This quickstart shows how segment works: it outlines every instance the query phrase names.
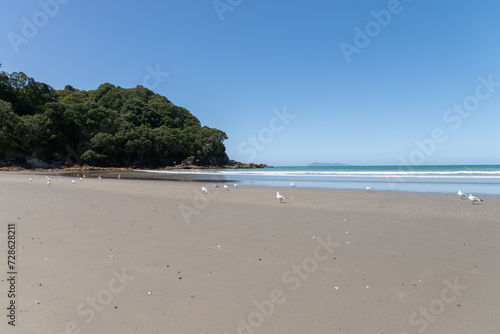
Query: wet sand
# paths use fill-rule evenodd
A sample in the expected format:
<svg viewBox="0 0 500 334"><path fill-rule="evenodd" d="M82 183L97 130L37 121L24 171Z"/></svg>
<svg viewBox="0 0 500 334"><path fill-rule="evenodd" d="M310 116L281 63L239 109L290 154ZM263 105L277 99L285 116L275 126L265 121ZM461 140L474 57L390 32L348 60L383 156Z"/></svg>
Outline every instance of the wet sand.
<svg viewBox="0 0 500 334"><path fill-rule="evenodd" d="M87 178L83 181L52 175L50 187L41 173L38 180L29 174L3 172L0 176L0 264L0 304L3 310L0 333L385 333L494 333L500 331L500 290L497 282L500 275L500 197L488 196L478 205L454 195L253 187L214 189L209 183ZM8 224L16 225L16 327L8 325L7 233ZM288 201L280 205L275 191L288 197ZM201 194L203 184L209 194Z"/></svg>

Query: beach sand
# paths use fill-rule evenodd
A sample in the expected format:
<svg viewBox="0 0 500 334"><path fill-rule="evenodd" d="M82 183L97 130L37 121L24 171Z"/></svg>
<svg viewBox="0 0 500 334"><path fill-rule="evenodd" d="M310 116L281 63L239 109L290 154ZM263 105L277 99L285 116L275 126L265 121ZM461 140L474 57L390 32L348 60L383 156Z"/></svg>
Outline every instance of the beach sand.
<svg viewBox="0 0 500 334"><path fill-rule="evenodd" d="M0 333L339 333L500 333L499 285L500 267L500 197L488 196L478 205L454 195L327 190L295 188L239 187L226 190L201 183L87 178L72 185L71 178L53 175L49 187L42 173L37 180L30 174L0 172L0 298L1 312ZM9 287L7 261L7 224L16 224L15 327L8 325ZM280 205L275 191L288 197L288 201ZM201 194L203 184L209 194Z"/></svg>

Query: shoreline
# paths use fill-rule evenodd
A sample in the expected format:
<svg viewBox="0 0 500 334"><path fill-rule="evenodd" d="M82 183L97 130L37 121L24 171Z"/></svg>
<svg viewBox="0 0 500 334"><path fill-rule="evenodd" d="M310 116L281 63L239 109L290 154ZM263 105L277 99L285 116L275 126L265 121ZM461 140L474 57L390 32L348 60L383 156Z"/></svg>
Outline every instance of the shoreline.
<svg viewBox="0 0 500 334"><path fill-rule="evenodd" d="M6 166L0 167L0 172L6 171L17 172L24 171L28 172L32 171L41 172L47 171L52 172L79 171L122 171L149 170L154 171L177 170L186 170L199 169L203 170L214 169L261 169L274 168L273 166L269 166L265 164L245 163L235 162L228 165L191 165L181 164L174 166L166 166L162 168L151 168L151 169L139 167L103 167L84 165L78 165L71 167L62 167L58 168L54 167L48 168L28 168L17 166Z"/></svg>
<svg viewBox="0 0 500 334"><path fill-rule="evenodd" d="M12 173L26 175L43 175L47 174L58 175L65 177L78 177L80 174L95 178L100 175L104 178L117 178L119 174L123 179L156 181L169 182L192 182L198 184L205 184L211 187L215 183L222 185L235 183L242 184L246 187L256 187L271 188L276 187L293 190L292 187L284 185L292 181L299 184L297 188L310 190L321 189L335 191L353 190L362 192L366 192L365 187L368 184L375 188L371 192L383 193L385 192L404 193L437 194L448 194L455 195L458 189L466 190L467 185L476 186L490 186L495 187L495 184L484 182L453 182L437 181L429 182L407 181L390 181L343 180L327 181L323 180L305 181L298 181L291 177L287 180L268 179L252 180L247 180L243 182L239 179L226 176L228 178L211 178L204 174L200 175L186 174L182 174L182 169L178 169L179 174L162 174L161 172L166 170L146 170L103 168L90 168L85 169L45 170L36 170L0 171L0 174L5 173ZM381 188L377 189L377 185L383 185L392 184L396 185L433 186L441 185L444 187L455 186L451 192L444 189L436 190L389 189ZM476 194L481 194L482 197L500 197L500 194L495 192L473 192ZM343 187L343 185L353 184L360 185L359 187ZM337 187L329 186L329 185L341 185Z"/></svg>

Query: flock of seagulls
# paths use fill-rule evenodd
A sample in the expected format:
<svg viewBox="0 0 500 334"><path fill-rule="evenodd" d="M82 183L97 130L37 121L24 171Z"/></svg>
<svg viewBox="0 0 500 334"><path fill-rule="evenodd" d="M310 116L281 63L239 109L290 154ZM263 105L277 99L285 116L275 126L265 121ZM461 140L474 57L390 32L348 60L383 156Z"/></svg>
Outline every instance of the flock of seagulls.
<svg viewBox="0 0 500 334"><path fill-rule="evenodd" d="M471 200L473 205L477 202L483 202L483 200L471 194L467 194L458 189L457 194L462 199L468 198L467 199ZM281 204L288 199L277 191L276 195L276 199L277 198ZM203 186L201 189L204 194L209 194L208 190ZM48 185L50 186L51 182L49 177L45 176ZM224 184L223 187L227 192L229 190L229 186L226 184ZM81 182L85 179L85 175L80 178L78 173L77 176ZM365 187L367 192L371 192L373 188L369 187ZM213 189L218 189L219 185L213 183ZM292 188L296 188L296 185L292 182L289 183ZM236 189L240 186L234 182L233 187ZM99 180L102 180L102 177L100 175L96 178ZM76 182L73 178L70 183L75 184ZM33 178L28 178L29 182L33 182ZM33 175L37 180L39 175ZM118 175L118 179L120 179L122 175Z"/></svg>
<svg viewBox="0 0 500 334"><path fill-rule="evenodd" d="M209 193L207 189L203 186L201 189L204 194L208 194ZM225 185L224 183L223 188L228 191L229 189L229 187L226 183ZM219 187L219 185L215 184L213 184L213 188L216 189L220 188ZM239 185L235 183L234 185L233 183L233 186L236 190L239 186Z"/></svg>
<svg viewBox="0 0 500 334"><path fill-rule="evenodd" d="M48 185L50 186L51 184L51 179L47 176L45 176L47 184ZM79 177L79 174L77 174L77 178L78 176L80 181L84 181L86 177L84 174L83 177ZM33 178L31 177L27 179L30 181L28 182L33 182ZM71 182L73 184L77 183L76 182L75 179L72 179ZM102 177L100 175L96 178L99 180L102 180ZM33 176L35 176L36 179L38 179L38 175L34 175L34 173ZM118 175L118 178L120 178L120 175Z"/></svg>
<svg viewBox="0 0 500 334"><path fill-rule="evenodd" d="M278 199L280 203L282 203L287 200L287 198L279 193L278 191L276 194L276 198ZM205 186L202 186L201 190L204 194L208 194L209 192L206 188ZM224 184L223 187L224 189L229 190L229 186L226 184ZM213 184L213 188L216 189L220 188L219 187L219 185L215 184ZM236 189L240 186L236 183L232 186ZM295 187L295 183L294 185L292 181L291 186L294 187Z"/></svg>
<svg viewBox="0 0 500 334"><path fill-rule="evenodd" d="M482 202L483 200L471 194L466 194L461 191L461 190L458 190L457 194L459 195L461 199L465 199L463 198L465 197L472 201L472 204L475 205L475 202Z"/></svg>

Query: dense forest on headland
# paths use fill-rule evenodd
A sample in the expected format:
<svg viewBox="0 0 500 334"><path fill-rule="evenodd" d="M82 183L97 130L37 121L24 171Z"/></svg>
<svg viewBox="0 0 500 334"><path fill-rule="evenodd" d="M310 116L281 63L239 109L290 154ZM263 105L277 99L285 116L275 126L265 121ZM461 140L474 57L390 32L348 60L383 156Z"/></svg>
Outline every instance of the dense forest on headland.
<svg viewBox="0 0 500 334"><path fill-rule="evenodd" d="M142 86L126 89L107 83L102 84L95 90L79 90L67 85L64 90L54 90L51 86L37 81L21 72L8 73L0 71L0 166L21 166L30 168L43 167L67 167L84 164L105 167L145 167L160 168L181 163L199 165L224 165L230 163L223 143L228 137L223 131L205 126L201 126L200 121L186 109L175 105L165 97L155 93Z"/></svg>

